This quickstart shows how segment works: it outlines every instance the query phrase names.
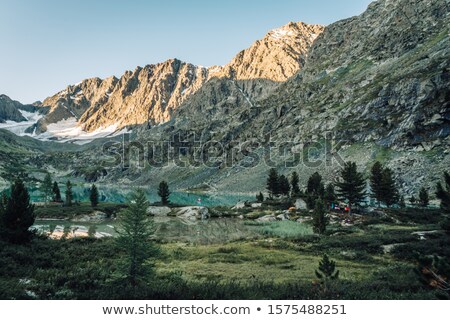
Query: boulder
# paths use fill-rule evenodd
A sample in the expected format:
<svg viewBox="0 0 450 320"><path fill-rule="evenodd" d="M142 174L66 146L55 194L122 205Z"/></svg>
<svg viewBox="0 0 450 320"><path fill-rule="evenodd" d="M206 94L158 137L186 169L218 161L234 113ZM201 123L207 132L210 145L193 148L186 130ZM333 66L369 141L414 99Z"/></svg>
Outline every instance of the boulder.
<svg viewBox="0 0 450 320"><path fill-rule="evenodd" d="M280 214L277 216L276 217L277 220L286 221L284 220L289 220L289 215L285 213L281 213L283 214Z"/></svg>
<svg viewBox="0 0 450 320"><path fill-rule="evenodd" d="M295 203L295 206L297 210L307 210L307 206L306 202L302 199L297 199Z"/></svg>
<svg viewBox="0 0 450 320"><path fill-rule="evenodd" d="M197 206L190 206L188 207L182 207L177 209L175 213L178 217L191 220L204 219L208 219L210 216L208 209L209 208Z"/></svg>
<svg viewBox="0 0 450 320"><path fill-rule="evenodd" d="M148 206L146 213L152 216L166 216L172 212L172 210L168 207L164 206L160 207L156 206L150 206L149 208Z"/></svg>
<svg viewBox="0 0 450 320"><path fill-rule="evenodd" d="M261 217L256 220L256 221L261 222L273 222L277 220L277 218L275 216L271 215L268 215Z"/></svg>
<svg viewBox="0 0 450 320"><path fill-rule="evenodd" d="M262 203L252 203L251 206L253 208L258 208L262 207Z"/></svg>
<svg viewBox="0 0 450 320"><path fill-rule="evenodd" d="M93 213L84 215L78 216L72 219L72 221L83 222L101 222L107 219L108 217L106 213L99 211L94 211Z"/></svg>
<svg viewBox="0 0 450 320"><path fill-rule="evenodd" d="M247 203L245 202L238 202L232 209L232 210L236 210L245 208L247 205Z"/></svg>

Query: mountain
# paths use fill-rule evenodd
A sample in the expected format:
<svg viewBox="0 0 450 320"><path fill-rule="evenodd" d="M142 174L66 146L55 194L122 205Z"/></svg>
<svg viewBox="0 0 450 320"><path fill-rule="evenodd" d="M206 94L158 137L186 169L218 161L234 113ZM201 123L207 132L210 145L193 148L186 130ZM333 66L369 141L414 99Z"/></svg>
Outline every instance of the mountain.
<svg viewBox="0 0 450 320"><path fill-rule="evenodd" d="M206 68L197 66L174 59L154 65L148 65L142 68L138 67L133 71L128 71L119 79L112 77L103 80L98 78L84 80L78 84L69 86L64 90L44 100L42 106L48 107L51 111L34 126L29 128L27 132L39 134L48 130L46 126L70 119L75 119L83 131L90 132L113 126L116 130L128 126L146 123L150 125L160 124L171 120L174 112L185 100L199 90L209 79L218 78L240 80L254 80L253 84L243 90L248 94L259 97L273 89L278 83L286 80L300 69L308 51L314 40L324 28L320 26L301 23L289 23L288 25L270 32L261 40L256 41L250 48L242 51L226 66Z"/></svg>
<svg viewBox="0 0 450 320"><path fill-rule="evenodd" d="M38 109L32 105L24 105L17 101L11 99L7 96L1 93L0 98L0 123L4 123L7 121L22 122L27 121L27 118L23 115L21 111L30 112L34 112Z"/></svg>

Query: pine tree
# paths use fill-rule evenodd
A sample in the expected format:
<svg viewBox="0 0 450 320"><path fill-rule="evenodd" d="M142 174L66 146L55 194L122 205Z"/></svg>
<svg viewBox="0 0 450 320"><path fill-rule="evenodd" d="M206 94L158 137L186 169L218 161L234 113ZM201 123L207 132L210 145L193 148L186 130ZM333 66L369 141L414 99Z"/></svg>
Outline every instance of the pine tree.
<svg viewBox="0 0 450 320"><path fill-rule="evenodd" d="M273 169L270 169L269 174L267 181L267 189L269 193L269 196L272 200L274 196L278 196L280 194L279 187L279 180L277 171L275 168L271 168Z"/></svg>
<svg viewBox="0 0 450 320"><path fill-rule="evenodd" d="M406 208L406 205L404 196L403 195L400 197L399 204L400 208L402 209Z"/></svg>
<svg viewBox="0 0 450 320"><path fill-rule="evenodd" d="M423 187L422 187L419 193L419 202L422 207L427 207L429 204L429 198L428 191Z"/></svg>
<svg viewBox="0 0 450 320"><path fill-rule="evenodd" d="M308 179L307 188L307 197L306 199L307 205L310 210L314 209L316 202L318 199L323 198L324 194L324 185L322 181L322 176L317 172L316 172Z"/></svg>
<svg viewBox="0 0 450 320"><path fill-rule="evenodd" d="M285 196L289 196L290 192L290 186L289 181L286 176L282 175L280 176L279 177L279 190L280 194Z"/></svg>
<svg viewBox="0 0 450 320"><path fill-rule="evenodd" d="M1 228L2 223L3 219L3 216L5 212L8 201L8 197L5 191L3 191L0 198L0 230Z"/></svg>
<svg viewBox="0 0 450 320"><path fill-rule="evenodd" d="M334 185L331 183L329 183L326 187L324 195L324 199L326 203L328 208L330 208L332 204L336 201L337 198L335 192Z"/></svg>
<svg viewBox="0 0 450 320"><path fill-rule="evenodd" d="M328 219L326 215L326 209L324 204L322 200L318 199L316 203L313 215L313 228L314 232L318 234L322 234L326 231L326 227L328 223Z"/></svg>
<svg viewBox="0 0 450 320"><path fill-rule="evenodd" d="M125 257L120 267L121 277L126 280L136 294L136 287L146 281L152 272L151 266L146 260L157 255L159 251L151 239L155 231L153 220L149 219L146 211L149 205L144 192L141 188L133 192L129 200L129 205L127 209L121 212L119 216L120 222L119 227L115 230L118 234L116 241L118 247L125 251Z"/></svg>
<svg viewBox="0 0 450 320"><path fill-rule="evenodd" d="M65 195L66 197L65 202L66 206L72 206L73 197L72 186L70 180L68 180L66 184L66 188Z"/></svg>
<svg viewBox="0 0 450 320"><path fill-rule="evenodd" d="M448 172L444 172L444 181L445 185L444 186L440 183L442 182L437 183L436 190L436 194L437 198L441 201L440 206L442 210L448 213L450 213L450 175Z"/></svg>
<svg viewBox="0 0 450 320"><path fill-rule="evenodd" d="M326 254L325 253L322 259L319 263L319 269L315 271L316 277L322 280L333 280L338 279L339 275L339 270L336 270L336 266L335 261L329 259L328 255Z"/></svg>
<svg viewBox="0 0 450 320"><path fill-rule="evenodd" d="M417 200L414 195L412 195L409 200L409 203L410 201L411 205L416 205L414 204L418 201Z"/></svg>
<svg viewBox="0 0 450 320"><path fill-rule="evenodd" d="M371 170L370 182L371 192L371 196L376 199L378 203L378 207L380 207L381 202L383 198L382 188L383 168L380 162L378 160L373 166Z"/></svg>
<svg viewBox="0 0 450 320"><path fill-rule="evenodd" d="M29 229L33 224L35 220L34 207L30 202L30 197L27 189L19 178L11 187L11 194L7 202L2 218L0 226L1 226L1 234L4 239L13 243L21 243L28 242L31 238L33 233Z"/></svg>
<svg viewBox="0 0 450 320"><path fill-rule="evenodd" d="M262 203L264 200L264 196L261 191L258 195L257 193L256 199L257 201Z"/></svg>
<svg viewBox="0 0 450 320"><path fill-rule="evenodd" d="M383 201L387 207L389 207L394 204L398 202L399 198L398 190L394 179L392 170L388 168L384 168L382 172L381 191L381 201Z"/></svg>
<svg viewBox="0 0 450 320"><path fill-rule="evenodd" d="M353 205L358 205L364 200L365 194L366 182L364 178L363 174L357 171L356 163L352 162L346 162L345 167L341 170L339 179L336 184L338 189L338 196L348 201L348 205L350 210L351 215Z"/></svg>
<svg viewBox="0 0 450 320"><path fill-rule="evenodd" d="M92 207L96 207L98 205L99 199L99 194L97 188L95 184L93 184L90 191L90 199L91 205Z"/></svg>
<svg viewBox="0 0 450 320"><path fill-rule="evenodd" d="M47 173L41 185L40 190L41 190L44 201L46 203L51 200L53 191L52 179L51 178L50 173Z"/></svg>
<svg viewBox="0 0 450 320"><path fill-rule="evenodd" d="M291 193L292 197L299 197L301 193L300 191L299 184L299 176L297 172L293 172L291 178Z"/></svg>
<svg viewBox="0 0 450 320"><path fill-rule="evenodd" d="M159 185L158 191L158 195L160 196L162 204L166 205L167 204L170 202L169 199L169 197L171 193L169 189L168 183L165 181L161 181Z"/></svg>
<svg viewBox="0 0 450 320"><path fill-rule="evenodd" d="M53 193L53 200L56 202L62 202L62 200L60 190L57 182L55 181L54 181L52 189Z"/></svg>

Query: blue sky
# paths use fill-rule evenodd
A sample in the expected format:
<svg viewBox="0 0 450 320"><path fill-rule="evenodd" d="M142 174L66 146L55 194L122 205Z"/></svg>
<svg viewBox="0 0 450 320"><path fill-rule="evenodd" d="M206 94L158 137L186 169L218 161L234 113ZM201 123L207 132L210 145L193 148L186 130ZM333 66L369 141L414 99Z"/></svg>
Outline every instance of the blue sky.
<svg viewBox="0 0 450 320"><path fill-rule="evenodd" d="M144 1L90 0L69 1L59 0L0 0L0 92L24 103L42 100L69 85L90 77L120 76L125 70L133 70L136 66L157 63L175 57L185 61L204 66L225 64L237 53L272 29L284 25L290 21L301 21L326 25L341 19L361 14L372 0L256 0L205 1L201 0Z"/></svg>

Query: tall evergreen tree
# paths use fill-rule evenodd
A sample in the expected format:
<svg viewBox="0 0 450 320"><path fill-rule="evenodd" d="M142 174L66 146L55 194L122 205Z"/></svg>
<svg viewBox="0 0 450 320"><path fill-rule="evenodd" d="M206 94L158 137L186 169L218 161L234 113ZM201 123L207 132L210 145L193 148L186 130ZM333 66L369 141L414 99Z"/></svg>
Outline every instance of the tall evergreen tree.
<svg viewBox="0 0 450 320"><path fill-rule="evenodd" d="M298 173L294 171L292 174L291 179L291 191L292 197L297 197L301 195L299 184L299 177Z"/></svg>
<svg viewBox="0 0 450 320"><path fill-rule="evenodd" d="M328 208L330 208L333 203L337 200L337 197L335 192L334 185L331 183L329 183L326 187L324 195L324 199L326 203Z"/></svg>
<svg viewBox="0 0 450 320"><path fill-rule="evenodd" d="M0 226L0 231L3 238L8 241L15 243L22 243L27 242L30 240L33 233L29 230L35 221L34 206L30 202L30 197L27 189L23 183L19 178L11 187L11 194L7 202L2 218Z"/></svg>
<svg viewBox="0 0 450 320"><path fill-rule="evenodd" d="M161 199L161 203L165 205L169 203L169 197L171 193L169 189L168 183L165 181L161 181L159 185L158 191L158 195L159 195Z"/></svg>
<svg viewBox="0 0 450 320"><path fill-rule="evenodd" d="M326 227L328 224L328 219L326 215L326 209L324 204L322 200L318 199L316 202L315 208L313 214L313 228L314 232L318 234L322 234L326 231Z"/></svg>
<svg viewBox="0 0 450 320"><path fill-rule="evenodd" d="M336 270L336 265L335 261L329 259L328 255L326 254L325 253L322 259L319 263L319 269L315 271L316 277L322 280L333 280L338 278L339 276L339 270Z"/></svg>
<svg viewBox="0 0 450 320"><path fill-rule="evenodd" d="M399 195L397 187L394 179L392 170L388 168L384 168L382 172L381 191L381 199L379 199L385 203L387 207L389 207L399 201Z"/></svg>
<svg viewBox="0 0 450 320"><path fill-rule="evenodd" d="M267 189L269 193L269 197L272 199L275 195L276 196L280 195L279 186L279 179L277 171L275 168L271 168L269 172L269 175L267 179Z"/></svg>
<svg viewBox="0 0 450 320"><path fill-rule="evenodd" d="M93 184L90 191L90 199L91 205L92 207L96 207L98 205L99 201L99 195L98 190L95 184Z"/></svg>
<svg viewBox="0 0 450 320"><path fill-rule="evenodd" d="M403 195L400 197L399 204L400 208L402 209L406 208L406 205L404 196Z"/></svg>
<svg viewBox="0 0 450 320"><path fill-rule="evenodd" d="M53 190L52 180L50 174L51 173L47 173L41 185L40 189L45 203L49 202L52 198Z"/></svg>
<svg viewBox="0 0 450 320"><path fill-rule="evenodd" d="M427 207L429 204L429 195L427 190L423 187L422 187L419 193L419 204L423 207Z"/></svg>
<svg viewBox="0 0 450 320"><path fill-rule="evenodd" d="M146 211L149 205L144 192L141 188L133 192L129 200L129 207L119 215L120 223L116 231L118 235L116 242L119 248L125 251L125 257L120 267L121 277L126 280L129 285L133 288L133 292L136 293L136 288L141 284L145 283L152 272L151 264L147 263L149 258L153 257L158 254L159 250L151 239L155 231L153 220L149 219Z"/></svg>
<svg viewBox="0 0 450 320"><path fill-rule="evenodd" d="M261 191L258 195L257 193L256 200L259 202L263 202L264 200L264 196Z"/></svg>
<svg viewBox="0 0 450 320"><path fill-rule="evenodd" d="M336 184L338 189L338 196L348 201L348 205L350 209L350 213L351 215L353 205L358 205L364 200L365 194L366 182L362 173L358 172L357 169L356 163L352 162L346 162L345 167L341 170L339 179Z"/></svg>
<svg viewBox="0 0 450 320"><path fill-rule="evenodd" d="M286 176L280 174L278 184L279 182L279 190L280 194L285 196L289 196L290 192L290 186L289 181Z"/></svg>
<svg viewBox="0 0 450 320"><path fill-rule="evenodd" d="M56 202L61 202L62 200L60 190L57 182L55 181L54 181L52 189L53 193L53 200Z"/></svg>
<svg viewBox="0 0 450 320"><path fill-rule="evenodd" d="M319 199L323 198L324 194L324 185L322 181L322 176L317 172L314 173L314 174L309 177L307 184L306 197L306 201L307 205L310 210L315 208L316 201Z"/></svg>
<svg viewBox="0 0 450 320"><path fill-rule="evenodd" d="M444 172L444 187L441 182L437 183L436 190L436 194L437 198L441 201L440 206L442 210L448 213L450 212L450 175L448 172Z"/></svg>
<svg viewBox="0 0 450 320"><path fill-rule="evenodd" d="M383 199L382 184L383 174L383 168L380 162L378 160L373 166L371 170L370 182L371 192L371 196L375 199L376 199L378 203L378 207L380 207L382 199Z"/></svg>
<svg viewBox="0 0 450 320"><path fill-rule="evenodd" d="M414 195L412 195L409 200L409 203L410 201L411 205L416 205L414 204L418 201L417 200Z"/></svg>
<svg viewBox="0 0 450 320"><path fill-rule="evenodd" d="M65 195L66 198L65 201L66 206L72 206L73 197L72 186L70 180L68 180L66 184L66 188Z"/></svg>

